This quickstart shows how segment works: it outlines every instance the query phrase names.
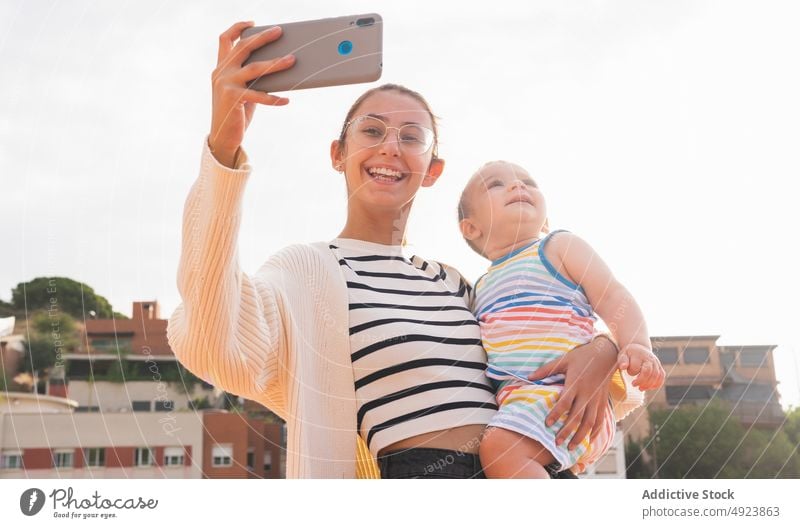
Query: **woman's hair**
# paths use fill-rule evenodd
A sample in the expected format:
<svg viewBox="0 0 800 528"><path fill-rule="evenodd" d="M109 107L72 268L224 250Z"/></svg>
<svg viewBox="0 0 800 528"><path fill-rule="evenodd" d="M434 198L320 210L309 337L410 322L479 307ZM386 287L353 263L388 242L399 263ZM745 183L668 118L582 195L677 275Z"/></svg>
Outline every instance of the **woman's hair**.
<svg viewBox="0 0 800 528"><path fill-rule="evenodd" d="M438 133L437 118L433 113L428 102L421 94L406 87L398 84L387 83L368 90L361 95L353 104L349 110L342 126L339 138L339 150L342 151L344 147L347 125L353 118L355 113L364 101L369 97L377 92L394 91L413 98L421 104L430 116L434 135L434 142L432 147L433 159L438 158Z"/></svg>

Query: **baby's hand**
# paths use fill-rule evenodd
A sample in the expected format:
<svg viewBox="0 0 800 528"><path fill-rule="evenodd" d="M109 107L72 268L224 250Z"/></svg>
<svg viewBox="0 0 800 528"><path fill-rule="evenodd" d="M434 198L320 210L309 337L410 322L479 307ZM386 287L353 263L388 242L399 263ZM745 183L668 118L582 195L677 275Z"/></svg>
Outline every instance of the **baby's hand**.
<svg viewBox="0 0 800 528"><path fill-rule="evenodd" d="M618 368L635 377L633 384L643 391L653 389L657 389L662 386L665 378L665 372L659 360L648 347L637 344L633 344L625 347L620 351L618 358Z"/></svg>

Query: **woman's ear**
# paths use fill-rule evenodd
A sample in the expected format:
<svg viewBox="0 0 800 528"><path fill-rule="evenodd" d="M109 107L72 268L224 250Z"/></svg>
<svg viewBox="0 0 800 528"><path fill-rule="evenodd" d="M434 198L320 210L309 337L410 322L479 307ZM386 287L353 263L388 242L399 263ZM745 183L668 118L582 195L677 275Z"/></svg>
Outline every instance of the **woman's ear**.
<svg viewBox="0 0 800 528"><path fill-rule="evenodd" d="M343 153L339 147L339 140L333 140L330 147L330 155L332 167L338 172L344 172L344 167Z"/></svg>
<svg viewBox="0 0 800 528"><path fill-rule="evenodd" d="M429 187L433 185L438 179L441 175L443 171L445 163L444 159L438 158L433 158L429 166L427 173L423 179L422 184L423 187Z"/></svg>
<svg viewBox="0 0 800 528"><path fill-rule="evenodd" d="M481 236L481 231L479 227L471 220L467 218L463 218L459 223L459 227L462 234L465 239L471 242L475 240Z"/></svg>

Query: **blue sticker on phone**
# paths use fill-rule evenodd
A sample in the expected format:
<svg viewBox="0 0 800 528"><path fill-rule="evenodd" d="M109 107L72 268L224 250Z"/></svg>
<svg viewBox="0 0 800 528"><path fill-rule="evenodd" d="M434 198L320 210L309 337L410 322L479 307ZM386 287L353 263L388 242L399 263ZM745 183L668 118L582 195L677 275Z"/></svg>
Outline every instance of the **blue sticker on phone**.
<svg viewBox="0 0 800 528"><path fill-rule="evenodd" d="M345 41L340 42L338 46L338 51L340 55L347 55L351 53L353 48L353 46L352 42L348 40L343 40Z"/></svg>

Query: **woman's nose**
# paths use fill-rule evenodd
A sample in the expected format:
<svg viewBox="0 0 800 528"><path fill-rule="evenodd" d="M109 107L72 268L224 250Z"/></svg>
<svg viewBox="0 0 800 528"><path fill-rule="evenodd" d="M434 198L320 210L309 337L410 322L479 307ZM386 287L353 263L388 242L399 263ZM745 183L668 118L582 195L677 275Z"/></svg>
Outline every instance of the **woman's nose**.
<svg viewBox="0 0 800 528"><path fill-rule="evenodd" d="M400 156L399 130L395 129L389 128L380 144L380 153L383 154L393 156Z"/></svg>

